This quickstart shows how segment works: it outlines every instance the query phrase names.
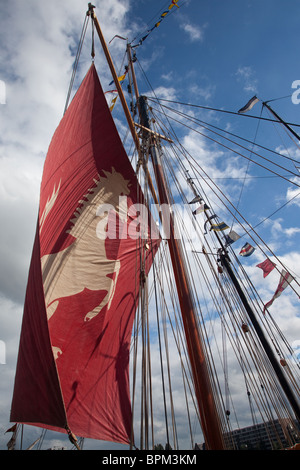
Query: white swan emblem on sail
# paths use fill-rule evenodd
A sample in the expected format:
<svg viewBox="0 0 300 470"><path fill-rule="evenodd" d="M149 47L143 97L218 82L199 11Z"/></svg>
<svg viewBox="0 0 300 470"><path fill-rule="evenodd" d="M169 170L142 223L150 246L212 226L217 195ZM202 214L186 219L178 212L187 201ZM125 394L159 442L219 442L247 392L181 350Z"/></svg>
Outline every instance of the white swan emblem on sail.
<svg viewBox="0 0 300 470"><path fill-rule="evenodd" d="M112 168L111 172L103 172L105 176L94 180L95 186L89 189L87 194L81 201L71 220L73 225L69 232L74 239L72 244L58 253L45 255L41 258L42 272L48 320L54 315L61 299L67 297L75 295L86 289L97 291L103 290L107 292L103 300L92 311L85 313L84 321L91 320L100 313L105 306L109 308L114 295L120 269L120 261L116 259L109 259L106 252L105 241L97 236L97 227L100 218L108 218L108 214L99 213L98 207L103 205L112 207L123 223L127 218L127 198L123 196L129 195L129 180L125 180L123 176Z"/></svg>

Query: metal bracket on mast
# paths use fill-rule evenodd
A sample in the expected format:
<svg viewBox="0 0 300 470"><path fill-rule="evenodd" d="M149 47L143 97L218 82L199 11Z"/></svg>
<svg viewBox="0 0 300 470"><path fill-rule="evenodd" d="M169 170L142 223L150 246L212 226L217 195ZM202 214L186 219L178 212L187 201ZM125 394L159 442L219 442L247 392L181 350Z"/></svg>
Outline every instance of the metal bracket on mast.
<svg viewBox="0 0 300 470"><path fill-rule="evenodd" d="M93 5L91 4L93 3L88 3L88 7L87 16L89 16L93 17L94 11L95 8L97 8Z"/></svg>

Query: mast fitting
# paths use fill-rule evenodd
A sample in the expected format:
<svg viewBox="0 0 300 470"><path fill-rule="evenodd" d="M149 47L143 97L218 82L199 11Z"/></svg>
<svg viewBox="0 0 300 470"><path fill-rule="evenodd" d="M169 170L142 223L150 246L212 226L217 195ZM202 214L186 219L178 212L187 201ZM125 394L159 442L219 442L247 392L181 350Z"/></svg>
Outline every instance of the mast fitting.
<svg viewBox="0 0 300 470"><path fill-rule="evenodd" d="M97 8L93 5L91 4L93 3L88 3L88 7L87 16L91 16L93 18L94 13L94 9Z"/></svg>

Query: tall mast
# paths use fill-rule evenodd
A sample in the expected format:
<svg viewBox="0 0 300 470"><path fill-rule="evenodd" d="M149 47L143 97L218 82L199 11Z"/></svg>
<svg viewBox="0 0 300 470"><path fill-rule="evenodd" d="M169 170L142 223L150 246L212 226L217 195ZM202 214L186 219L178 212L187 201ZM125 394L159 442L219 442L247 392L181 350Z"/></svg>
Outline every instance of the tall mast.
<svg viewBox="0 0 300 470"><path fill-rule="evenodd" d="M183 259L182 242L175 237L175 227L173 215L171 213L168 222L168 227L164 227L168 236L168 243L180 305L190 363L204 438L208 449L215 450L224 448L221 426L213 391L213 386L210 378L208 365L205 355L203 342L198 327L196 314L193 302L193 296L190 288L188 275ZM141 148L150 148L150 154L154 170L160 204L171 208L171 202L163 172L161 158L161 151L158 138L152 130L149 120L146 98L139 95L131 54L131 46L127 44L127 52L129 65L133 81L142 132L142 141L150 145L141 145L135 128L137 124L134 123L129 110L110 55L94 10L94 6L89 3L89 13L93 20L117 89L129 127L146 174L149 179L150 187L156 203L158 202L148 170L145 166L146 159ZM249 304L246 299L230 266L230 261L221 242L220 259L223 266L227 271L242 301L264 349L271 363L279 381L298 420L300 420L299 406L279 365ZM263 103L282 124L299 140L299 136L279 117L266 102Z"/></svg>
<svg viewBox="0 0 300 470"><path fill-rule="evenodd" d="M251 308L241 287L231 267L229 258L227 254L221 253L220 258L221 263L228 273L231 280L247 312L251 322L259 338L263 348L271 364L279 382L292 408L299 423L300 423L300 411L299 404L296 399L277 359L273 352L272 348L268 342L252 308Z"/></svg>
<svg viewBox="0 0 300 470"><path fill-rule="evenodd" d="M300 141L300 137L299 136L284 120L272 109L268 103L269 102L263 102L263 104L278 120L281 123L288 129L297 140L298 141Z"/></svg>
<svg viewBox="0 0 300 470"><path fill-rule="evenodd" d="M192 371L194 387L196 397L204 436L207 448L211 450L220 450L224 448L220 421L218 415L212 386L210 378L202 340L198 327L196 314L193 302L193 296L190 287L187 273L183 259L181 241L176 238L173 214L171 213L164 228L169 237L167 238L178 295L187 345L187 349ZM146 128L143 132L143 138L149 141L150 145L150 154L154 170L159 196L161 207L166 207L171 208L171 203L166 184L162 167L160 151L156 136L147 130L150 129L147 107L146 98L142 96L139 99L139 104L141 124ZM163 216L163 226L165 221Z"/></svg>
<svg viewBox="0 0 300 470"><path fill-rule="evenodd" d="M138 152L139 152L140 148L139 141L132 118L123 93L122 88L118 79L114 65L111 57L105 40L100 27L98 20L94 11L94 7L90 2L88 5L89 9L87 13L89 16L90 14L93 21L101 43L106 59L113 77L115 85L117 89L122 105L129 127Z"/></svg>
<svg viewBox="0 0 300 470"><path fill-rule="evenodd" d="M168 241L181 310L187 345L188 352L193 378L194 385L203 432L207 448L211 450L220 450L224 449L224 444L222 436L220 420L218 415L213 391L201 338L198 328L197 321L187 274L183 261L182 252L180 241L175 238L175 228L173 218L171 214L170 221L170 227L166 227L166 231L170 228L170 236ZM143 130L143 138L151 140L150 152L154 169L160 200L160 204L167 204L170 208L170 200L161 165L160 156L155 135L151 132L146 107L146 102L144 96L139 100L141 125L147 128ZM136 146L140 155L140 146L132 119L114 68L113 63L101 30L99 23L95 14L93 5L89 4L89 12L92 18L115 82L125 114L128 123ZM130 65L134 77L134 73L131 60ZM136 93L138 93L137 86L135 86ZM135 77L133 82L136 84Z"/></svg>

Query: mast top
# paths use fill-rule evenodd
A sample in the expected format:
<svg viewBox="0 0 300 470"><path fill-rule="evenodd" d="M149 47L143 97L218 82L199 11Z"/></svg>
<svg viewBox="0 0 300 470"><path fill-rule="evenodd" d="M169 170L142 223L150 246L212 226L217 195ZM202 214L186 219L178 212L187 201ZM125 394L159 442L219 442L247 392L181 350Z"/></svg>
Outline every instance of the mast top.
<svg viewBox="0 0 300 470"><path fill-rule="evenodd" d="M88 7L87 16L89 16L93 17L94 13L94 9L97 8L93 5L91 4L93 3L88 3Z"/></svg>

